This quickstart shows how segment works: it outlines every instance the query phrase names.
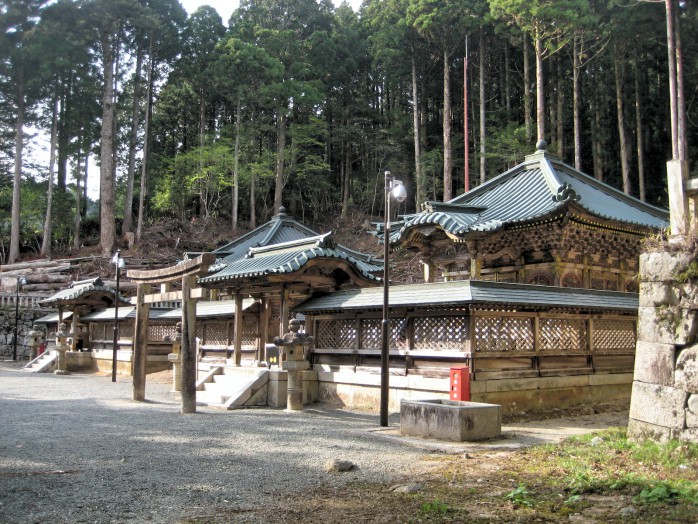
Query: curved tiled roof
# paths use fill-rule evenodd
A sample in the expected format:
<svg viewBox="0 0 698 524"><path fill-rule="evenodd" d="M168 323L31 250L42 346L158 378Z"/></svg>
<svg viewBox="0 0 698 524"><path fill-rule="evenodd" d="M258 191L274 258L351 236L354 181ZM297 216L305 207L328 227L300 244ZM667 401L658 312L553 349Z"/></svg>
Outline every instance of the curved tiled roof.
<svg viewBox="0 0 698 524"><path fill-rule="evenodd" d="M460 236L470 232L484 232L491 231L513 224L532 221L572 205L602 219L617 221L625 224L654 229L660 229L668 226L668 212L640 201L563 163L540 149L535 154L527 156L525 162L472 190L445 203L425 203L423 212L405 216L402 223L394 225L390 235L391 243L398 242L408 230L429 225L439 227L451 236Z"/></svg>
<svg viewBox="0 0 698 524"><path fill-rule="evenodd" d="M100 278L88 279L90 280L76 281L72 282L68 288L64 289L49 297L40 301L40 305L60 305L74 303L89 296L97 295L106 302L111 303L115 302L116 292L113 288L104 285ZM130 304L129 299L119 295L120 303L126 304Z"/></svg>

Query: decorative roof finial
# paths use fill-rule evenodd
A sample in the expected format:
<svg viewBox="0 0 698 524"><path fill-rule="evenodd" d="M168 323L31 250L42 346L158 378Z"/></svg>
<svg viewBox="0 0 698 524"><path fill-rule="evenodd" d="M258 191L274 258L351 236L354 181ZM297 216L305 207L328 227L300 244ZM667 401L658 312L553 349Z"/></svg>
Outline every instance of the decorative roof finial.
<svg viewBox="0 0 698 524"><path fill-rule="evenodd" d="M544 139L540 139L537 143L536 146L536 150L539 151L543 151L543 152L547 150L547 143Z"/></svg>
<svg viewBox="0 0 698 524"><path fill-rule="evenodd" d="M286 216L286 209L284 206L280 206L279 208L278 215L276 216L281 217Z"/></svg>

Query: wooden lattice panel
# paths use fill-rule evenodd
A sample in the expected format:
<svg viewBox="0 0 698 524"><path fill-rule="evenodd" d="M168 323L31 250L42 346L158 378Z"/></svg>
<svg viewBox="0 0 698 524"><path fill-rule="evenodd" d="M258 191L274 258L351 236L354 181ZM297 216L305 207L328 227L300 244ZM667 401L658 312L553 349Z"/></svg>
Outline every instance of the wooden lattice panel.
<svg viewBox="0 0 698 524"><path fill-rule="evenodd" d="M243 321L241 343L242 347L247 348L257 348L257 341L259 336L258 331L258 322L256 318L248 317L243 317Z"/></svg>
<svg viewBox="0 0 698 524"><path fill-rule="evenodd" d="M105 333L105 324L99 323L90 323L91 339L94 340L106 340Z"/></svg>
<svg viewBox="0 0 698 524"><path fill-rule="evenodd" d="M454 350L459 351L464 350L465 344L468 339L468 317L464 316L447 316L445 317L418 317L414 318L414 343L413 348L420 350Z"/></svg>
<svg viewBox="0 0 698 524"><path fill-rule="evenodd" d="M176 333L175 325L148 325L148 340L155 341L163 341L166 337L170 337L170 339L174 340Z"/></svg>
<svg viewBox="0 0 698 524"><path fill-rule="evenodd" d="M123 324L119 323L119 340L133 340L134 329L133 324Z"/></svg>
<svg viewBox="0 0 698 524"><path fill-rule="evenodd" d="M636 323L632 320L621 320L606 319L602 320L595 320L593 327L593 343L595 351L603 351L608 352L633 350L636 345Z"/></svg>
<svg viewBox="0 0 698 524"><path fill-rule="evenodd" d="M223 345L225 346L229 344L228 335L228 322L208 322L204 324L205 330L205 335L202 343L208 345Z"/></svg>
<svg viewBox="0 0 698 524"><path fill-rule="evenodd" d="M577 319L554 319L542 318L539 323L540 351L559 351L563 350L572 351L587 351L587 324L585 320Z"/></svg>
<svg viewBox="0 0 698 524"><path fill-rule="evenodd" d="M521 317L477 317L475 320L474 351L496 352L509 351L534 351L534 340L533 319Z"/></svg>
<svg viewBox="0 0 698 524"><path fill-rule="evenodd" d="M200 322L196 322L196 337L200 339L200 340L204 340L205 330L204 324Z"/></svg>
<svg viewBox="0 0 698 524"><path fill-rule="evenodd" d="M316 323L316 347L325 349L344 348L352 348L356 347L356 324L354 320L321 320Z"/></svg>
<svg viewBox="0 0 698 524"><path fill-rule="evenodd" d="M360 348L365 349L377 349L381 348L382 324L382 319L361 319L361 339Z"/></svg>

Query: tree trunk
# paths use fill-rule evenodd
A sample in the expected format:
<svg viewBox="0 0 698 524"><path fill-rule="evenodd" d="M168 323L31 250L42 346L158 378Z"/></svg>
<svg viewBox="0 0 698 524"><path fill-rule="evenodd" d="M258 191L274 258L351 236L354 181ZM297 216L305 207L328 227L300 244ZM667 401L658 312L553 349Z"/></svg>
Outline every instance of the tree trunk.
<svg viewBox="0 0 698 524"><path fill-rule="evenodd" d="M114 133L114 59L110 35L104 35L102 39L103 71L102 115L100 157L100 245L102 257L110 257L114 250L116 237L115 218L114 160Z"/></svg>
<svg viewBox="0 0 698 524"><path fill-rule="evenodd" d="M42 246L40 252L41 256L50 256L51 252L52 236L52 209L55 171L54 167L56 158L57 131L58 117L58 97L56 94L53 101L52 120L50 144L49 167L47 195L47 206L43 230Z"/></svg>
<svg viewBox="0 0 698 524"><path fill-rule="evenodd" d="M68 73L68 78L64 80L61 91L59 104L60 108L58 135L57 165L56 174L56 186L58 190L63 192L66 190L67 166L70 150L71 113L72 99L71 101L73 77L74 73L72 71Z"/></svg>
<svg viewBox="0 0 698 524"><path fill-rule="evenodd" d="M451 111L450 88L450 78L449 55L448 51L444 49L443 56L444 63L443 66L443 80L444 84L443 91L443 155L444 169L443 173L444 193L443 201L448 201L452 199L452 162L451 139Z"/></svg>
<svg viewBox="0 0 698 524"><path fill-rule="evenodd" d="M600 101L599 101L601 85L599 78L600 73L598 68L594 68L593 75L594 87L590 101L593 107L591 108L592 116L591 127L592 149L592 156L594 176L597 180L603 181L603 154L601 130L602 129L601 118Z"/></svg>
<svg viewBox="0 0 698 524"><path fill-rule="evenodd" d="M642 111L640 85L641 87L639 60L637 50L635 50L634 69L635 97L635 115L636 121L638 176L638 180L639 196L640 200L644 202L646 198L644 162L644 147L642 117Z"/></svg>
<svg viewBox="0 0 698 524"><path fill-rule="evenodd" d="M580 62L579 49L580 45L579 36L575 36L573 40L573 102L574 154L574 167L578 170L582 171L581 146L581 120L580 111L581 107L580 84Z"/></svg>
<svg viewBox="0 0 698 524"><path fill-rule="evenodd" d="M479 99L480 135L480 184L484 184L486 180L486 103L485 96L486 92L485 87L485 49L484 30L480 27L479 38Z"/></svg>
<svg viewBox="0 0 698 524"><path fill-rule="evenodd" d="M282 195L284 184L284 161L286 145L286 106L281 106L277 113L277 152L275 172L276 179L275 184L274 212L278 214L283 202Z"/></svg>
<svg viewBox="0 0 698 524"><path fill-rule="evenodd" d="M558 54L556 61L556 73L557 96L556 102L557 116L556 114L557 155L562 159L564 155L564 89L562 73L562 60Z"/></svg>
<svg viewBox="0 0 698 524"><path fill-rule="evenodd" d="M688 156L687 145L685 98L683 71L683 51L681 39L680 22L680 18L678 10L674 10L675 53L676 59L677 106L677 122L678 156L680 160L687 160Z"/></svg>
<svg viewBox="0 0 698 524"><path fill-rule="evenodd" d="M136 242L140 242L142 238L142 234L144 223L144 204L146 192L147 170L149 155L149 138L152 115L152 99L154 76L154 61L151 42L149 53L150 61L148 76L148 82L146 96L146 106L144 128L144 137L142 158L138 216L136 230Z"/></svg>
<svg viewBox="0 0 698 524"><path fill-rule="evenodd" d="M505 76L505 83L504 87L505 99L505 105L507 118L507 122L511 120L511 90L510 51L510 47L508 41L505 41L504 45L505 57L504 56L505 64L504 72Z"/></svg>
<svg viewBox="0 0 698 524"><path fill-rule="evenodd" d="M133 99L129 149L127 180L127 187L124 205L124 214L122 228L122 236L133 230L133 197L135 173L135 168L136 152L140 111L140 95L141 73L143 57L143 50L139 47L136 58L136 63L134 76Z"/></svg>
<svg viewBox="0 0 698 524"><path fill-rule="evenodd" d="M23 66L20 65L19 77L17 84L17 114L15 136L14 182L13 186L11 236L10 241L10 248L7 263L12 264L19 258L21 206L21 177L23 165L22 157L24 136L23 131L25 107L25 91Z"/></svg>
<svg viewBox="0 0 698 524"><path fill-rule="evenodd" d="M676 160L680 159L679 154L678 115L677 77L675 36L673 11L674 7L674 0L666 0L666 14L667 36L669 84L671 128L672 150L672 159Z"/></svg>
<svg viewBox="0 0 698 524"><path fill-rule="evenodd" d="M537 127L537 140L545 140L545 99L543 60L543 43L540 37L536 35L535 40L536 62L536 97L537 105L536 109Z"/></svg>
<svg viewBox="0 0 698 524"><path fill-rule="evenodd" d="M532 126L531 103L531 96L530 85L531 81L530 76L529 47L528 34L523 34L523 54L524 62L523 66L524 82L523 96L524 100L524 118L526 139L530 144L532 137Z"/></svg>
<svg viewBox="0 0 698 524"><path fill-rule="evenodd" d="M78 149L76 160L76 168L75 173L76 189L75 196L76 202L74 224L73 247L73 252L78 252L80 248L81 240L80 234L82 213L82 199L80 181L81 183L81 149Z"/></svg>
<svg viewBox="0 0 698 524"><path fill-rule="evenodd" d="M464 74L463 87L464 97L463 101L464 115L463 119L464 123L463 130L464 128L464 192L468 192L470 190L469 149L469 123L468 108L469 98L468 75L468 41L468 37L467 35L465 40L464 69Z"/></svg>
<svg viewBox="0 0 698 524"><path fill-rule="evenodd" d="M235 122L234 162L233 168L232 207L232 234L236 237L238 233L239 197L239 163L241 116L242 107L241 104L241 97L238 93L237 100Z"/></svg>
<svg viewBox="0 0 698 524"><path fill-rule="evenodd" d="M424 198L426 186L423 174L421 155L420 132L419 106L418 91L418 79L416 62L412 52L411 71L412 86L413 131L414 151L415 173L415 200L417 207L426 199Z"/></svg>
<svg viewBox="0 0 698 524"><path fill-rule="evenodd" d="M627 135L625 127L624 115L623 90L623 80L624 74L622 58L618 55L620 50L616 49L614 55L615 92L616 96L617 121L618 127L621 165L623 188L623 192L629 195L631 190L630 184Z"/></svg>

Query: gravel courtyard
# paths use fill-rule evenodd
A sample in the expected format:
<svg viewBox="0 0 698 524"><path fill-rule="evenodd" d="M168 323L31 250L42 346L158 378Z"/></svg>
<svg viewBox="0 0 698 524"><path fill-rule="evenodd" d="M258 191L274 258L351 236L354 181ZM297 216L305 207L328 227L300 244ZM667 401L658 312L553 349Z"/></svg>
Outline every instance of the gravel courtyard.
<svg viewBox="0 0 698 524"><path fill-rule="evenodd" d="M196 414L182 415L170 384L148 380L145 404L131 401L131 378L121 377L113 384L110 377L93 374L54 375L25 373L17 363L1 362L0 373L0 523L155 522L172 523L219 513L236 516L232 521L255 522L255 508L282 507L285 499L318 486L339 488L347 481L398 481L418 472L425 451L371 433L378 425L378 417L318 407L294 414L278 409L254 409L226 412L201 407ZM351 460L357 466L348 473L327 473L323 467L328 459Z"/></svg>

